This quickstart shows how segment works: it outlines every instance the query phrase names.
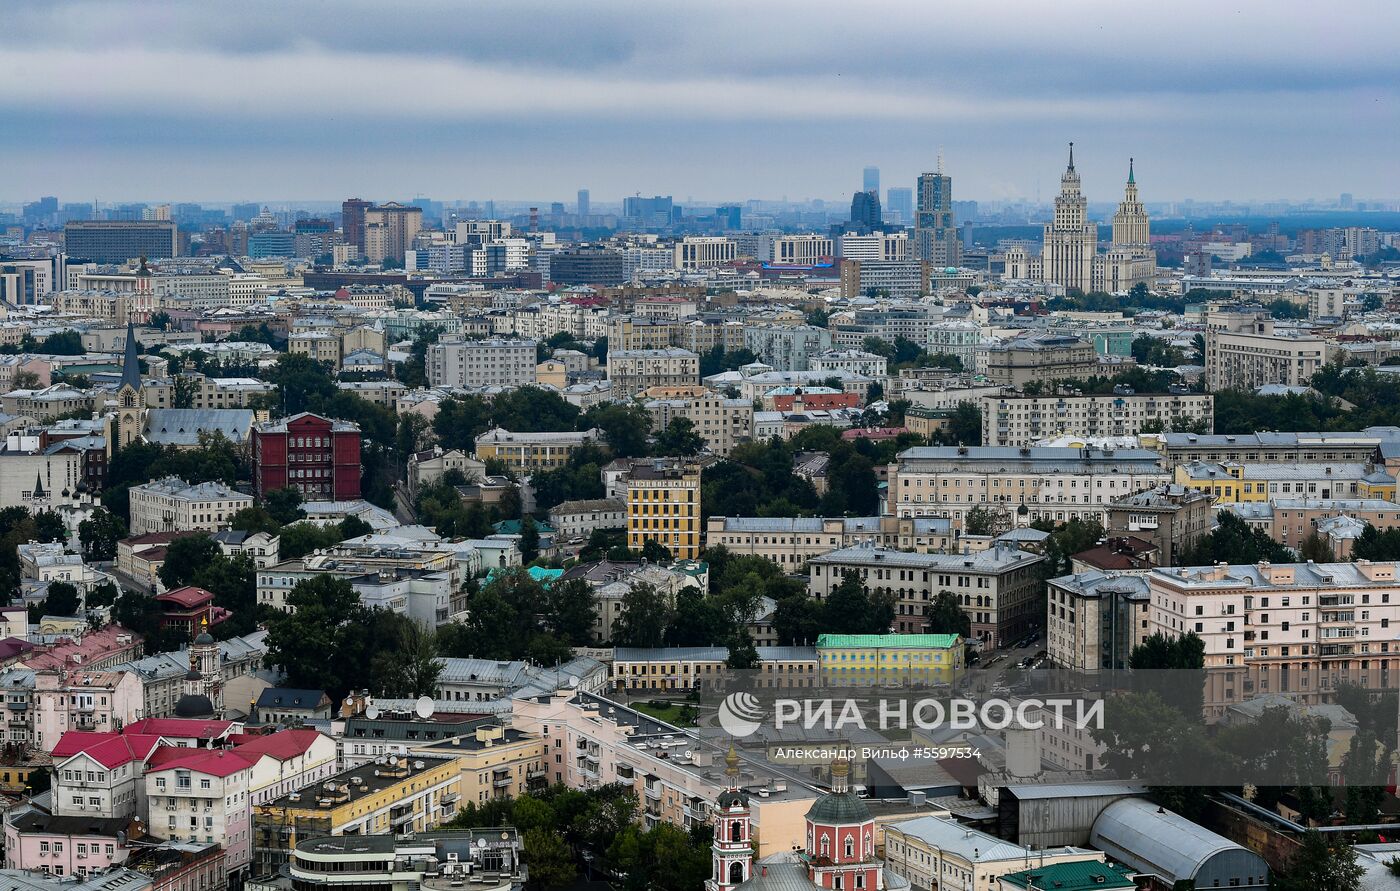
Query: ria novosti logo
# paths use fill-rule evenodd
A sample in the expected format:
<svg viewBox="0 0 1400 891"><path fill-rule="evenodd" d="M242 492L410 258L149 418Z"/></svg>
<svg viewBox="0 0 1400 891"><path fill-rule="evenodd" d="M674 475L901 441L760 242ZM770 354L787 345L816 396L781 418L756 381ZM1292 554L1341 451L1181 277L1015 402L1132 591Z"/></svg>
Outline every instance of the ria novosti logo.
<svg viewBox="0 0 1400 891"><path fill-rule="evenodd" d="M738 738L748 737L757 731L767 716L767 711L752 693L741 691L727 695L718 708L718 720L721 727L730 736Z"/></svg>

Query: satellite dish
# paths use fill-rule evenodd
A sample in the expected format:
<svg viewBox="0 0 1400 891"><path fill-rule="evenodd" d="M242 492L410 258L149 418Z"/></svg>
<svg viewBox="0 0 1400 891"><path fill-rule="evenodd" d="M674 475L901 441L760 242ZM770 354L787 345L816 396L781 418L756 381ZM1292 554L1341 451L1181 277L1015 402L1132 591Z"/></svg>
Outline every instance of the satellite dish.
<svg viewBox="0 0 1400 891"><path fill-rule="evenodd" d="M577 688L579 684L579 678L575 676L568 676L567 683L570 688Z"/></svg>
<svg viewBox="0 0 1400 891"><path fill-rule="evenodd" d="M435 707L433 699L427 696L422 696L415 702L415 714L420 718L426 719L431 717L434 713Z"/></svg>
<svg viewBox="0 0 1400 891"><path fill-rule="evenodd" d="M391 755L388 758L388 762L389 766L396 766L398 762L397 756Z"/></svg>
<svg viewBox="0 0 1400 891"><path fill-rule="evenodd" d="M376 706L369 706L365 712L365 716L370 720L374 720L378 719L380 713Z"/></svg>

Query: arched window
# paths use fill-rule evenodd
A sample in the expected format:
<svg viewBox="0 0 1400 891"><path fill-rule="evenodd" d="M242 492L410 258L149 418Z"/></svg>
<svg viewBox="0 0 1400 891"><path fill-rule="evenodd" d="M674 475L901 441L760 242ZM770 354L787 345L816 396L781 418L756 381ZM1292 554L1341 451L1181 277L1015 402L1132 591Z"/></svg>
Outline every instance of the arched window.
<svg viewBox="0 0 1400 891"><path fill-rule="evenodd" d="M830 836L823 835L821 839L820 854L824 856L829 856L830 852Z"/></svg>
<svg viewBox="0 0 1400 891"><path fill-rule="evenodd" d="M730 865L729 876L729 884L740 884L745 881L744 872L744 866L742 861L735 861Z"/></svg>
<svg viewBox="0 0 1400 891"><path fill-rule="evenodd" d="M731 841L738 842L743 841L742 822L736 820L731 823Z"/></svg>
<svg viewBox="0 0 1400 891"><path fill-rule="evenodd" d="M854 856L854 846L852 837L848 835L845 840L844 851L846 859Z"/></svg>

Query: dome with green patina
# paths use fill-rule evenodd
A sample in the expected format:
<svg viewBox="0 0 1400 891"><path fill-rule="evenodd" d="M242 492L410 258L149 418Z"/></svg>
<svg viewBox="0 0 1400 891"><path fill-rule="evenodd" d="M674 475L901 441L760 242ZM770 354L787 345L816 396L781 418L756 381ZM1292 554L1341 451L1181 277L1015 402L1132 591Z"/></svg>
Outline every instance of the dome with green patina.
<svg viewBox="0 0 1400 891"><path fill-rule="evenodd" d="M806 819L814 823L828 825L846 825L866 822L873 819L865 802L852 792L832 792L817 800L806 814Z"/></svg>

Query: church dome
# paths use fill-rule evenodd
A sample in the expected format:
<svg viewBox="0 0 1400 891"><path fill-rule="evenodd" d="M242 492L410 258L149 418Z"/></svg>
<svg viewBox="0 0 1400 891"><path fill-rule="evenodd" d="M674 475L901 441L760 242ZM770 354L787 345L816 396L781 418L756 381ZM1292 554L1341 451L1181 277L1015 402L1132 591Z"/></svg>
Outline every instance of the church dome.
<svg viewBox="0 0 1400 891"><path fill-rule="evenodd" d="M207 630L204 630L195 638L194 645L211 645L215 643L214 638L209 634Z"/></svg>
<svg viewBox="0 0 1400 891"><path fill-rule="evenodd" d="M202 694L184 694L177 702L174 709L175 716L179 718L209 718L214 716L215 709L209 697Z"/></svg>
<svg viewBox="0 0 1400 891"><path fill-rule="evenodd" d="M744 792L734 789L723 791L718 797L717 802L720 809L727 809L736 806L743 807L747 807L748 803L748 797Z"/></svg>
<svg viewBox="0 0 1400 891"><path fill-rule="evenodd" d="M850 791L828 794L817 800L806 814L806 819L814 823L826 825L844 825L867 822L873 819L866 803Z"/></svg>

